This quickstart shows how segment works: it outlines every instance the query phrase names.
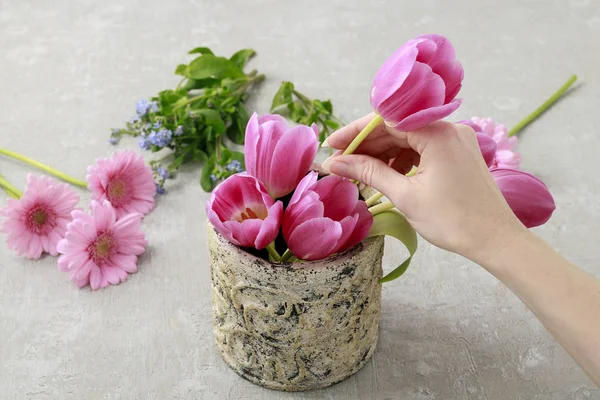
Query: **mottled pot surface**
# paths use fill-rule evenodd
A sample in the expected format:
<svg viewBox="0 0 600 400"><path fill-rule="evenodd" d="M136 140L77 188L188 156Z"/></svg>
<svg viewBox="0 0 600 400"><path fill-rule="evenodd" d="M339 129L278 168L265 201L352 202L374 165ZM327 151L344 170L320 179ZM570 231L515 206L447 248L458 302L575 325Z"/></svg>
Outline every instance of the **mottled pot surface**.
<svg viewBox="0 0 600 400"><path fill-rule="evenodd" d="M301 263L274 264L254 256L230 243L208 225L214 319L214 329L216 344L223 358L238 374L255 383L273 389L292 391L315 389L328 386L344 379L359 370L373 354L377 341L380 315L381 287L378 281L382 275L381 264L384 242L382 237L371 238L344 253L323 260Z"/></svg>

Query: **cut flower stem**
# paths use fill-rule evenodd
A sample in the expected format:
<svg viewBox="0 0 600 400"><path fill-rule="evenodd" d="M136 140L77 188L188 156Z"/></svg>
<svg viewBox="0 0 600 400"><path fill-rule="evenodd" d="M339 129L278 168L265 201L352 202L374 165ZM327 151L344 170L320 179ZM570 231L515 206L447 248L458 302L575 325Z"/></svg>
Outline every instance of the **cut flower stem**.
<svg viewBox="0 0 600 400"><path fill-rule="evenodd" d="M374 129L384 121L382 116L376 115L371 121L353 140L343 153L344 155L348 155L353 153L358 147Z"/></svg>
<svg viewBox="0 0 600 400"><path fill-rule="evenodd" d="M273 242L266 246L266 250L267 250L271 258L276 262L280 262L282 261L282 257L279 254L275 248L274 244Z"/></svg>
<svg viewBox="0 0 600 400"><path fill-rule="evenodd" d="M393 203L389 201L388 201L376 205L369 208L369 210L373 216L374 216L383 212L394 208L395 207Z"/></svg>
<svg viewBox="0 0 600 400"><path fill-rule="evenodd" d="M378 192L369 198L365 201L367 206L370 207L372 206L384 196L382 193Z"/></svg>
<svg viewBox="0 0 600 400"><path fill-rule="evenodd" d="M519 132L538 117L555 103L569 88L577 79L577 75L572 75L567 82L566 82L547 100L540 106L525 118L516 125L508 132L508 136L511 137Z"/></svg>
<svg viewBox="0 0 600 400"><path fill-rule="evenodd" d="M289 249L286 249L286 250L282 256L281 257L281 262L287 262L291 260L293 256L293 255Z"/></svg>
<svg viewBox="0 0 600 400"><path fill-rule="evenodd" d="M7 181L1 174L0 176L0 185L6 192L9 196L15 199L20 199L22 196L22 192L20 191L14 186Z"/></svg>
<svg viewBox="0 0 600 400"><path fill-rule="evenodd" d="M52 175L64 181L72 184L72 185L87 189L88 184L84 181L80 180L68 175L61 172L51 167L30 158L15 152L1 148L0 149L0 154L2 154L24 162L31 165Z"/></svg>

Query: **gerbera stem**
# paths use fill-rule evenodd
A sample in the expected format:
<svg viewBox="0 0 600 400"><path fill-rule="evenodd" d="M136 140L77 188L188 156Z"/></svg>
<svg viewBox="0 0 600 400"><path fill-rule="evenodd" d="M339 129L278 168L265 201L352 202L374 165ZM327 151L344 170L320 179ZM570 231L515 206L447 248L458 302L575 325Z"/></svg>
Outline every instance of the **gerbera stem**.
<svg viewBox="0 0 600 400"><path fill-rule="evenodd" d="M9 196L16 199L20 199L22 196L22 192L17 189L16 187L11 184L1 175L0 176L0 185L6 192Z"/></svg>
<svg viewBox="0 0 600 400"><path fill-rule="evenodd" d="M533 121L554 104L569 88L577 79L577 75L572 75L567 82L566 82L547 100L540 106L520 122L516 125L508 132L508 136L510 137L516 134Z"/></svg>
<svg viewBox="0 0 600 400"><path fill-rule="evenodd" d="M373 130L376 127L383 122L383 118L377 114L373 119L353 140L343 153L345 155L352 154Z"/></svg>
<svg viewBox="0 0 600 400"><path fill-rule="evenodd" d="M63 173L51 167L25 156L15 152L1 148L0 149L0 153L18 160L22 161L40 169L66 182L70 183L75 186L83 188L87 188L87 183L84 181L82 181Z"/></svg>
<svg viewBox="0 0 600 400"><path fill-rule="evenodd" d="M281 262L286 262L290 261L290 260L293 256L293 255L289 249L288 247L284 253L281 258Z"/></svg>
<svg viewBox="0 0 600 400"><path fill-rule="evenodd" d="M266 249L275 262L281 262L281 257L275 248L274 243L275 242L273 242L266 246Z"/></svg>
<svg viewBox="0 0 600 400"><path fill-rule="evenodd" d="M389 201L388 201L376 205L369 208L369 211L373 214L371 215L376 215L383 212L391 209L395 207L393 203Z"/></svg>

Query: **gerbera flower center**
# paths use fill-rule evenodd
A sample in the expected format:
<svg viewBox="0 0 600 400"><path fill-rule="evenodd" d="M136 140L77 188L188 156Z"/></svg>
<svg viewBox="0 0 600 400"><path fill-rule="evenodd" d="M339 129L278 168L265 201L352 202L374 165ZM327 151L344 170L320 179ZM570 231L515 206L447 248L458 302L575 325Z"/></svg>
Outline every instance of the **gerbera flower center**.
<svg viewBox="0 0 600 400"><path fill-rule="evenodd" d="M110 232L104 232L99 234L95 240L88 246L88 252L92 260L99 266L104 265L115 252L115 244L113 236Z"/></svg>
<svg viewBox="0 0 600 400"><path fill-rule="evenodd" d="M39 235L43 235L48 233L54 228L55 224L55 217L54 213L50 209L50 208L43 204L37 204L30 209L25 218L25 222L28 229L33 232Z"/></svg>
<svg viewBox="0 0 600 400"><path fill-rule="evenodd" d="M125 180L121 178L115 178L109 182L106 191L108 199L114 207L118 207L125 204L129 201L131 196L129 186Z"/></svg>

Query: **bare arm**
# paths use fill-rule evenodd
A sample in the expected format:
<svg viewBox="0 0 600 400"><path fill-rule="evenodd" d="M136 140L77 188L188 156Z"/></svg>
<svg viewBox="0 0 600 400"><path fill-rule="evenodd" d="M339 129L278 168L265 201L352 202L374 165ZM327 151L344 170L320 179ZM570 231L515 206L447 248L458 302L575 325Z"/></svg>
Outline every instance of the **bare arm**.
<svg viewBox="0 0 600 400"><path fill-rule="evenodd" d="M378 127L357 150L356 155L332 157L323 164L325 168L336 174L359 180L378 189L403 212L414 227L423 237L436 246L458 253L478 263L499 279L525 303L596 384L600 386L600 282L563 258L547 244L526 229L511 211L491 176L483 160L473 130L466 126L439 122L417 132L399 132L384 126ZM344 149L373 116L367 116L343 128L329 138L328 143L333 148ZM418 174L410 178L403 175L418 164Z"/></svg>

